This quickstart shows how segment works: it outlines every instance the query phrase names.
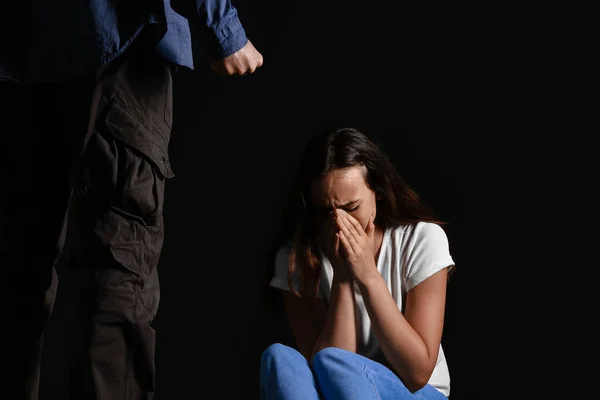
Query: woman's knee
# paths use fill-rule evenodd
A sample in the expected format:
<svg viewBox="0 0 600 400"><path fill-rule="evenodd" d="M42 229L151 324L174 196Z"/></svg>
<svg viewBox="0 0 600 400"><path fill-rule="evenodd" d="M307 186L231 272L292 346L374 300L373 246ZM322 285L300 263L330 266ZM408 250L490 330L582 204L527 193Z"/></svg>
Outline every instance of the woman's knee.
<svg viewBox="0 0 600 400"><path fill-rule="evenodd" d="M288 346L284 345L280 343L274 343L267 347L263 352L261 356L261 364L263 368L267 365L273 363L277 363L280 361L287 362L299 355L302 357L296 350Z"/></svg>
<svg viewBox="0 0 600 400"><path fill-rule="evenodd" d="M290 347L279 343L274 343L270 345L263 351L262 356L262 358L271 357L279 357L279 356L287 354L295 350Z"/></svg>
<svg viewBox="0 0 600 400"><path fill-rule="evenodd" d="M358 356L357 354L340 348L332 347L328 347L317 352L313 358L313 368L316 374L320 374L322 372L334 370L343 371L349 371L358 368L362 368L362 364L358 363L354 358Z"/></svg>

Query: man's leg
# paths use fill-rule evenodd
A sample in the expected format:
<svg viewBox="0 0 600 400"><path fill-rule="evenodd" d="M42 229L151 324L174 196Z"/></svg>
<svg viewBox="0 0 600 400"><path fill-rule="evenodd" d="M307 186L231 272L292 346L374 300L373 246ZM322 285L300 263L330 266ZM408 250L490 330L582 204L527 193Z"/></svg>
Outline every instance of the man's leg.
<svg viewBox="0 0 600 400"><path fill-rule="evenodd" d="M28 86L0 82L0 122L0 228L0 358L3 369L0 387L2 397L18 400L38 400L38 393L42 343L44 329L52 311L57 290L58 280L54 266L60 254L64 241L65 216L69 205L70 193L65 137L58 120L52 94L53 85Z"/></svg>
<svg viewBox="0 0 600 400"><path fill-rule="evenodd" d="M93 95L97 110L92 117L79 170L79 181L75 191L74 206L79 212L77 249L71 257L87 277L78 315L83 338L71 379L73 399L126 400L152 399L155 385L155 332L151 325L159 305L159 284L157 270L163 243L163 205L166 180L173 176L167 153L172 123L172 86L170 65L156 56L143 54L140 48L129 51L99 75ZM67 89L64 94L65 100L72 97Z"/></svg>

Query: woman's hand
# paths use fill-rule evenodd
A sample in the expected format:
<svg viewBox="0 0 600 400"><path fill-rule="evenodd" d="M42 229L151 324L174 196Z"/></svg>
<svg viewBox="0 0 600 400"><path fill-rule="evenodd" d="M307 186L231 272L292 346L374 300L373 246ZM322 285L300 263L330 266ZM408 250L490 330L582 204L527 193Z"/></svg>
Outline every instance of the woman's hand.
<svg viewBox="0 0 600 400"><path fill-rule="evenodd" d="M350 281L352 277L346 265L341 244L337 226L335 214L332 214L325 223L322 240L322 244L324 253L331 263L334 271L334 279L337 281Z"/></svg>
<svg viewBox="0 0 600 400"><path fill-rule="evenodd" d="M342 250L340 254L342 254L348 270L353 278L359 282L363 282L374 273L379 273L374 258L374 238L375 228L372 215L369 219L364 230L359 223L353 216L342 210L339 209L335 211L336 215L336 223L339 230L337 234Z"/></svg>

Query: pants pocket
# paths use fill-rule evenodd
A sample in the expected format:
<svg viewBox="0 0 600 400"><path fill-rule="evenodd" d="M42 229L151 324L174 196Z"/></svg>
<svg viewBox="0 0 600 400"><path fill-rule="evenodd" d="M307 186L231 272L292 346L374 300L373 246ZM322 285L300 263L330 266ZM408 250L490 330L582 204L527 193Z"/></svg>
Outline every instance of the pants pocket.
<svg viewBox="0 0 600 400"><path fill-rule="evenodd" d="M97 120L96 127L87 144L81 171L82 186L84 202L84 231L81 241L81 263L93 267L96 285L106 290L128 291L149 297L144 302L147 309L153 310L158 297L158 280L156 270L164 241L163 214L164 197L166 181L174 176L167 151L171 130L164 124L158 124L151 118L143 118L139 110L128 107L125 102L114 96L102 113L102 117Z"/></svg>
<svg viewBox="0 0 600 400"><path fill-rule="evenodd" d="M149 228L156 226L162 217L166 179L174 177L168 154L168 147L170 136L170 128L165 124L158 126L129 108L118 98L114 98L109 105L104 118L100 121L87 146L83 172L84 187L88 192L87 197L125 216L137 219Z"/></svg>

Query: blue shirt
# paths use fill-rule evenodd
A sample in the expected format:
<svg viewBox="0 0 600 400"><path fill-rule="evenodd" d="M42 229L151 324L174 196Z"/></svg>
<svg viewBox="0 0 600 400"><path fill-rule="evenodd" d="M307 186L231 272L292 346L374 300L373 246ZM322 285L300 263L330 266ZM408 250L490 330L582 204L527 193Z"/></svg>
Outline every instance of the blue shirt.
<svg viewBox="0 0 600 400"><path fill-rule="evenodd" d="M57 1L39 0L20 0L4 3L0 12L0 80L7 80L23 83L55 82L76 79L91 73L121 54L138 36L144 28L153 26L162 37L156 49L159 54L172 63L194 69L190 24L199 30L199 49L210 59L219 59L235 53L247 43L245 31L238 18L237 11L229 0L64 0Z"/></svg>

